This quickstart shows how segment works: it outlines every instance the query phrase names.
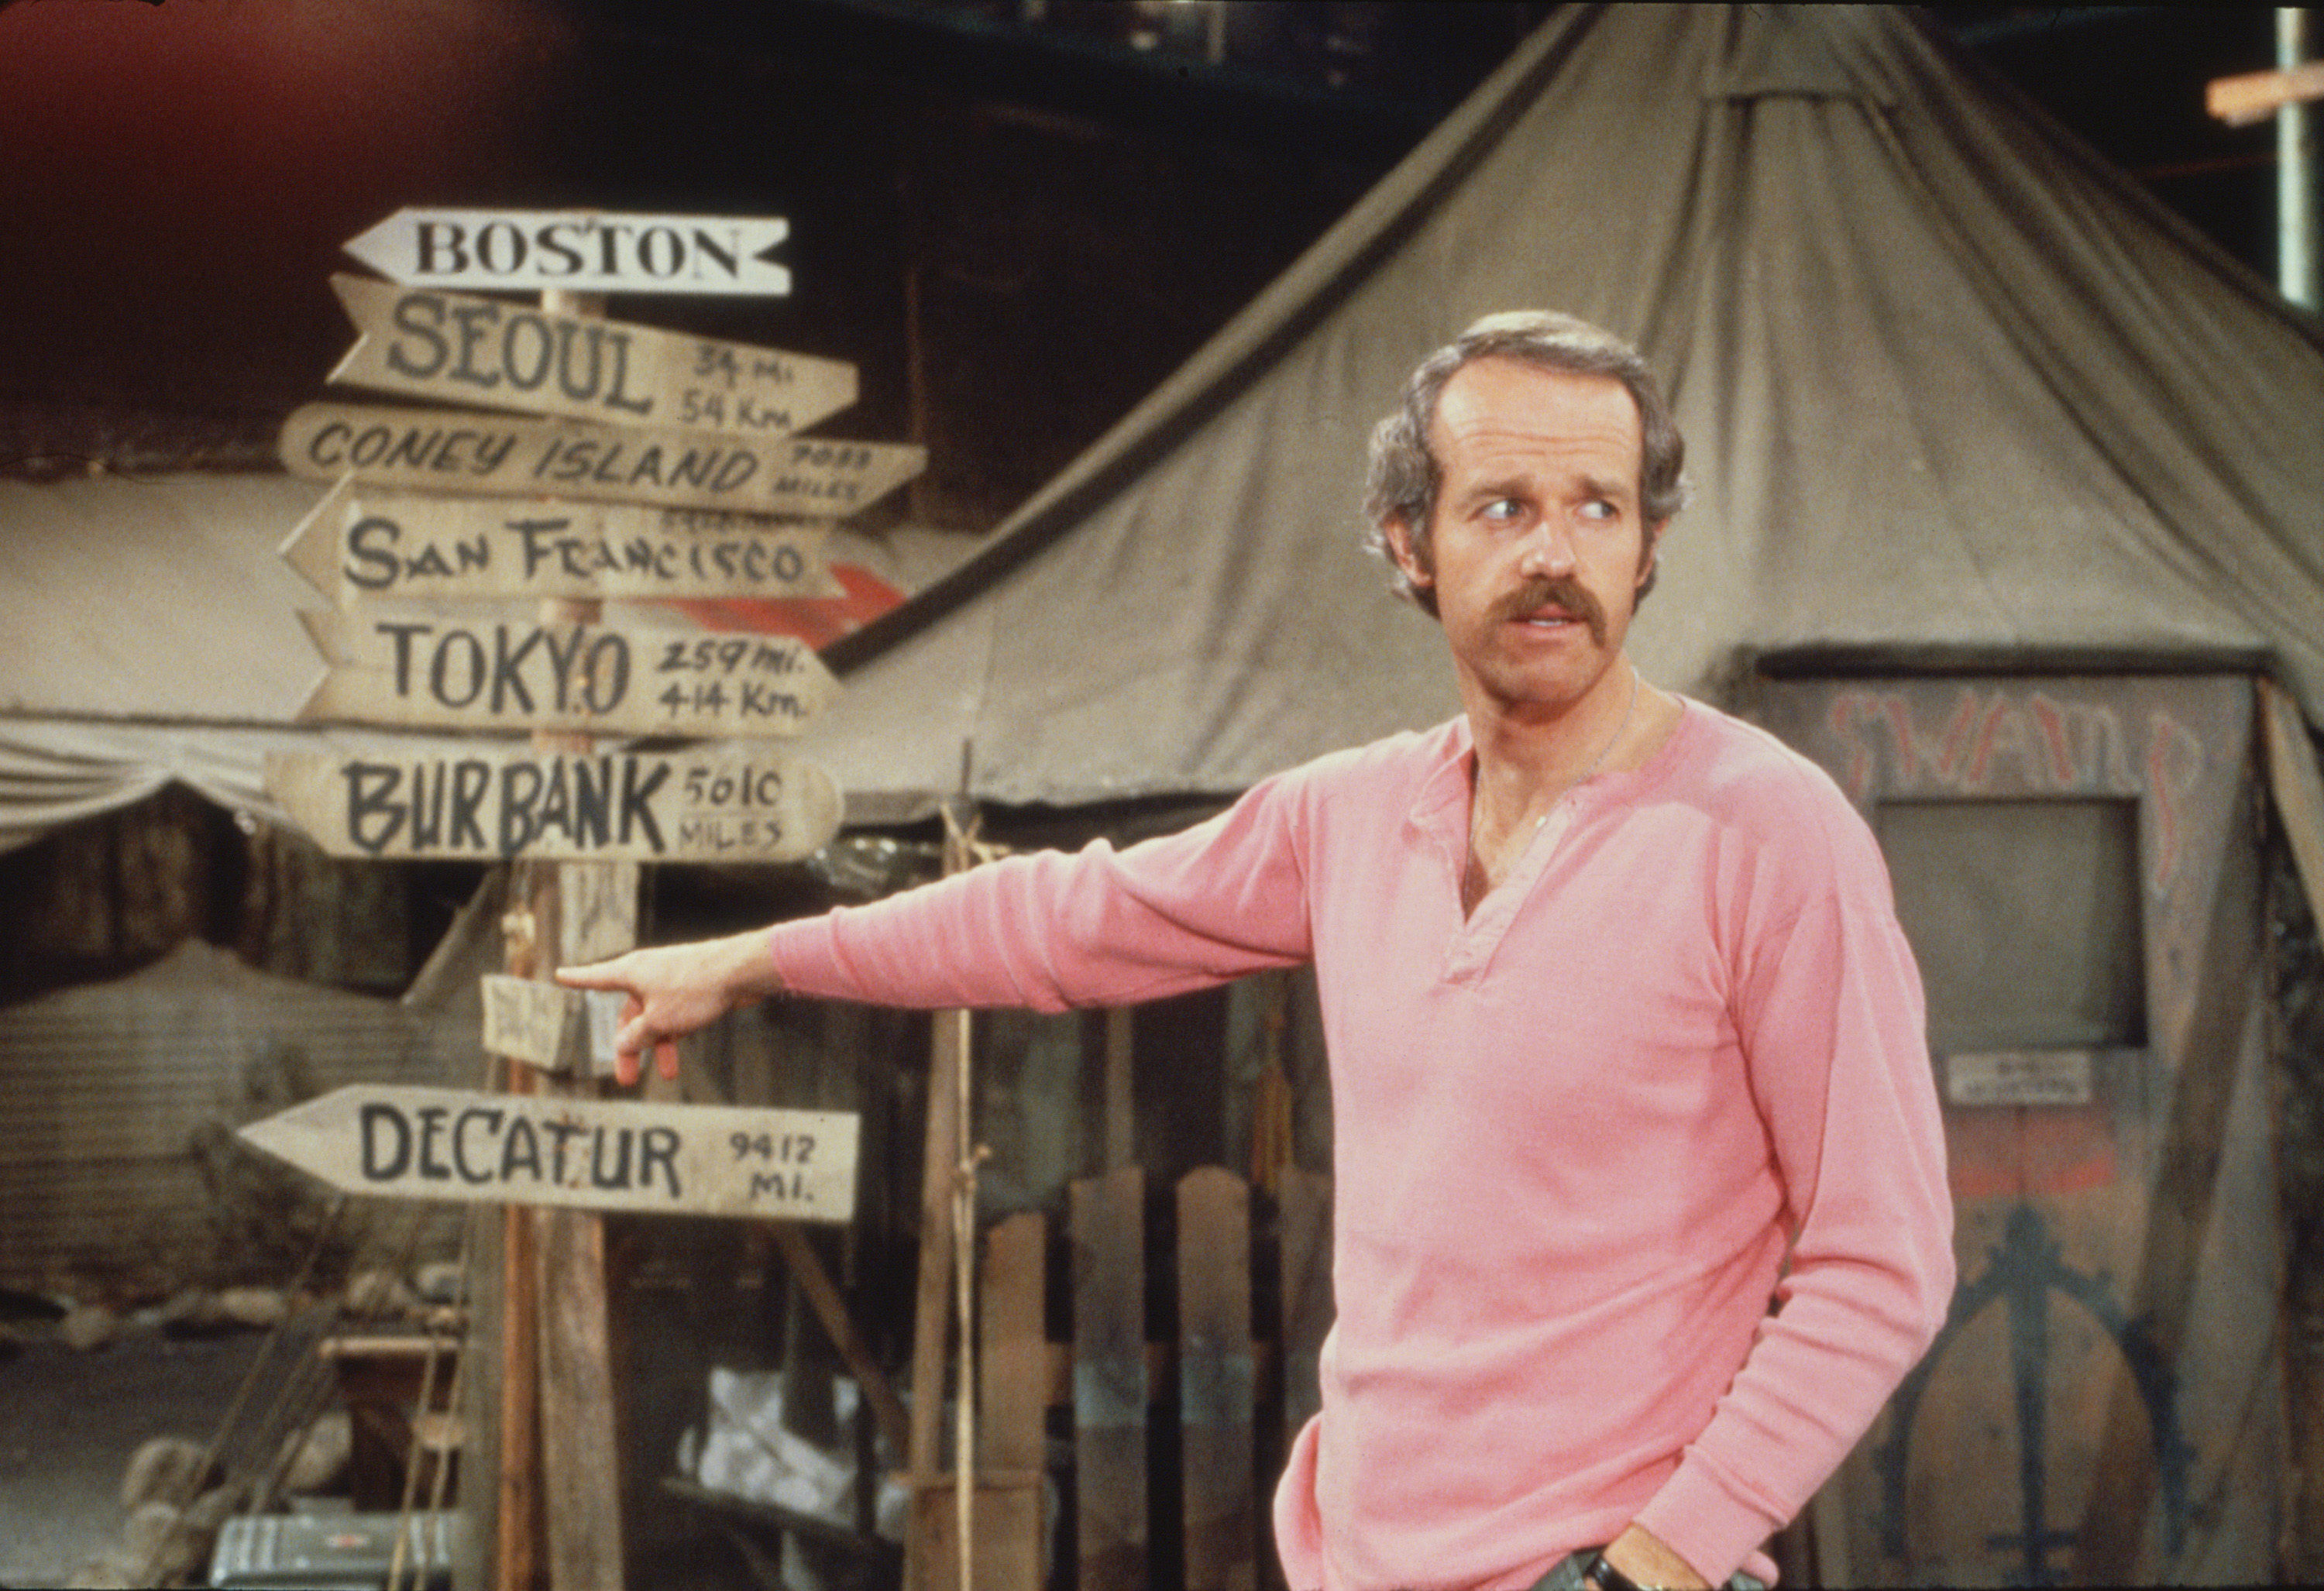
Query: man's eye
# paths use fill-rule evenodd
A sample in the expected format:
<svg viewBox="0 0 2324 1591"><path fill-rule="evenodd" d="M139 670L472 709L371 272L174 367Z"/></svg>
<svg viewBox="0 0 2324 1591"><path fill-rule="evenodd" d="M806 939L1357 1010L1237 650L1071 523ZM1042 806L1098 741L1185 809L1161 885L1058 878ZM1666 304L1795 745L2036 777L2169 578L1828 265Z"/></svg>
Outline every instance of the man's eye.
<svg viewBox="0 0 2324 1591"><path fill-rule="evenodd" d="M1618 517L1618 510L1610 501L1600 499L1589 501L1582 506L1581 514L1586 519L1596 520L1610 520Z"/></svg>
<svg viewBox="0 0 2324 1591"><path fill-rule="evenodd" d="M1496 522L1507 522L1517 519L1523 511L1522 506L1516 499L1502 498L1487 503L1481 512L1486 520Z"/></svg>

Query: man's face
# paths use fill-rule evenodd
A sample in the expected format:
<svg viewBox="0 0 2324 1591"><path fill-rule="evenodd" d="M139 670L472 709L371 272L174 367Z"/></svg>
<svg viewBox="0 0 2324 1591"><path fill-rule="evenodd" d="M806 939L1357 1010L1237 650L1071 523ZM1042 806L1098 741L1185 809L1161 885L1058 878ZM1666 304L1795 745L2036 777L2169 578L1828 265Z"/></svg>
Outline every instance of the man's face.
<svg viewBox="0 0 2324 1591"><path fill-rule="evenodd" d="M1431 528L1432 557L1424 568L1399 526L1390 526L1391 545L1408 578L1432 590L1464 688L1521 717L1554 720L1587 695L1619 655L1658 527L1642 524L1638 497L1642 443L1636 401L1615 377L1565 374L1515 359L1490 356L1462 367L1445 385L1429 437L1442 478Z"/></svg>

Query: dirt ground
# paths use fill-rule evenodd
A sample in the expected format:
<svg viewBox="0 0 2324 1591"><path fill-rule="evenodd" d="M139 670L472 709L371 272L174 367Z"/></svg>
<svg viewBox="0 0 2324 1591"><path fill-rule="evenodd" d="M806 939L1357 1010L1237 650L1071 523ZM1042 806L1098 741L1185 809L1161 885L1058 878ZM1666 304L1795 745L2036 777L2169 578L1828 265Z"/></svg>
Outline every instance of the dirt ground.
<svg viewBox="0 0 2324 1591"><path fill-rule="evenodd" d="M131 1329L107 1346L82 1352L36 1335L0 1361L0 1587L61 1586L115 1539L124 1519L120 1496L124 1470L139 1443L156 1435L177 1435L206 1442L212 1438L265 1338L255 1330L203 1338L174 1339L153 1330Z"/></svg>

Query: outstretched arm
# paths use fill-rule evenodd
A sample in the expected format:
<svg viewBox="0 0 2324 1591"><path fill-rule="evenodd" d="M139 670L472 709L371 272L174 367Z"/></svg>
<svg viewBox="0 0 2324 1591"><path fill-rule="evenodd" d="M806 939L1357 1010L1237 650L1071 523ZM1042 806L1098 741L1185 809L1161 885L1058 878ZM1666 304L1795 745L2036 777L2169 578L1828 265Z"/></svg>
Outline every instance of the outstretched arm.
<svg viewBox="0 0 2324 1591"><path fill-rule="evenodd" d="M617 1081L624 1086L637 1081L644 1052L653 1048L661 1077L673 1080L678 1074L675 1039L701 1028L734 1007L782 992L763 930L753 930L722 938L634 951L594 965L558 969L558 981L576 989L619 991L625 996L615 1041Z"/></svg>

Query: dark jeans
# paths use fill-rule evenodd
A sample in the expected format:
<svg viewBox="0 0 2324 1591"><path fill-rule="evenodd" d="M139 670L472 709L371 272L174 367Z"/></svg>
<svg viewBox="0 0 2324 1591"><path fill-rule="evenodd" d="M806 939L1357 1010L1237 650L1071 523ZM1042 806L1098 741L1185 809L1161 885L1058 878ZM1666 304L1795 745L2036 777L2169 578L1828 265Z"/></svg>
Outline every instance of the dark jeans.
<svg viewBox="0 0 2324 1591"><path fill-rule="evenodd" d="M1553 1566L1535 1585L1531 1591L1587 1591L1583 1573L1595 1556L1595 1550L1572 1552ZM1738 1570L1725 1584L1721 1591L1767 1591L1767 1587L1757 1577Z"/></svg>

